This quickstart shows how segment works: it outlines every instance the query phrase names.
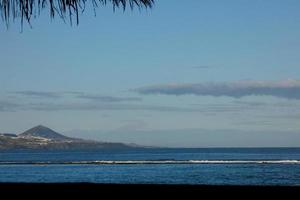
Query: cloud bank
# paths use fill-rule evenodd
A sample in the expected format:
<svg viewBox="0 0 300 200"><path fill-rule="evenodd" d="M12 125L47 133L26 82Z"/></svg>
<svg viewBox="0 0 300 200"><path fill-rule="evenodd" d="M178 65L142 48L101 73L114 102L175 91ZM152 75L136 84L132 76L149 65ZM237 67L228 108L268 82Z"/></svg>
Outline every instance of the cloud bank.
<svg viewBox="0 0 300 200"><path fill-rule="evenodd" d="M171 106L157 105L133 104L111 103L45 103L31 103L27 104L21 103L11 103L3 101L0 101L0 112L4 112L27 111L101 111L99 110L105 111L109 110L114 111L122 111L126 110L131 111L145 111L168 112L196 112L203 111L200 109L196 109L189 107L181 107Z"/></svg>
<svg viewBox="0 0 300 200"><path fill-rule="evenodd" d="M120 97L108 96L96 95L80 94L82 95L78 95L77 98L92 100L96 101L105 102L115 102L132 101L142 101L142 99L137 97Z"/></svg>
<svg viewBox="0 0 300 200"><path fill-rule="evenodd" d="M5 101L1 101L0 99L0 112L11 112L15 111L16 107L17 109L19 105L18 104Z"/></svg>
<svg viewBox="0 0 300 200"><path fill-rule="evenodd" d="M236 98L240 98L245 96L249 96L253 95L258 96L271 96L290 99L300 99L300 80L288 79L287 80L277 81L264 81L249 80L230 82L215 82L184 84L166 84L151 86L142 87L134 90L140 94L154 94L177 95L189 95L208 96L212 96L217 97L226 96Z"/></svg>
<svg viewBox="0 0 300 200"><path fill-rule="evenodd" d="M73 97L75 99L80 99L91 100L95 101L108 103L121 102L138 101L142 101L142 98L138 97L120 97L104 95L94 94L90 94L82 92L72 91L58 92L38 91L33 91L27 90L29 91L24 91L8 92L11 94L21 95L23 97L33 97L37 99L39 98L44 99L63 98L69 96Z"/></svg>
<svg viewBox="0 0 300 200"><path fill-rule="evenodd" d="M11 92L11 93L20 95L25 96L33 97L44 98L60 98L61 96L61 94L57 92L50 92L34 91L17 91L15 92Z"/></svg>

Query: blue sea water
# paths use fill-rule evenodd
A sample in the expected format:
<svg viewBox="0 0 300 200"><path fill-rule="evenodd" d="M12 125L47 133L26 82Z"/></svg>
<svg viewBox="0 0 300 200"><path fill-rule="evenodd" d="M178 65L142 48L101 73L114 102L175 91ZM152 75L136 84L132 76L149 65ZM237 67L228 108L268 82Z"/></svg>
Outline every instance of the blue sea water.
<svg viewBox="0 0 300 200"><path fill-rule="evenodd" d="M63 182L118 183L133 184L195 184L218 185L300 185L300 148L210 148L206 149L141 149L119 150L83 151L56 151L46 152L28 151L0 152L0 182L36 182L40 183Z"/></svg>

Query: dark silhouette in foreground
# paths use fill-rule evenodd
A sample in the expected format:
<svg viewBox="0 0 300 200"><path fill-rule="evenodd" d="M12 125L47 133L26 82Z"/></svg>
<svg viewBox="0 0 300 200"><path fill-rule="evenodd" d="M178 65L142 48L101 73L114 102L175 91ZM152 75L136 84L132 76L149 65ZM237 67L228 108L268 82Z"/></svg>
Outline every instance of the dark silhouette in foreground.
<svg viewBox="0 0 300 200"><path fill-rule="evenodd" d="M6 24L8 26L11 20L20 19L22 25L25 20L30 24L31 20L40 14L43 10L48 9L51 18L58 16L65 21L68 17L71 25L74 17L77 24L79 23L79 18L81 13L85 12L87 6L91 6L94 13L96 8L100 6L104 6L108 3L111 3L113 7L113 10L120 7L124 10L128 7L132 9L135 7L142 8L152 8L154 4L154 0L0 0L0 14L3 20Z"/></svg>
<svg viewBox="0 0 300 200"><path fill-rule="evenodd" d="M191 198L194 196L185 196L195 194L195 199L204 199L205 195L208 195L209 199L215 196L226 197L222 195L230 197L239 197L239 199L243 199L246 197L258 197L273 195L285 197L290 197L300 194L300 190L299 186L292 187L286 186L237 186L189 185L148 185L112 184L101 184L79 183L44 184L8 183L6 184L0 184L0 189L1 195L7 195L10 197L13 195L30 195L30 196L51 195L55 196L59 194L64 194L69 197L81 195L86 198L88 196L100 198L105 196L112 197L119 197L123 198L127 196L131 199L135 197L142 199L145 197L160 197L162 194L171 197L176 195L177 197L181 196L187 198Z"/></svg>

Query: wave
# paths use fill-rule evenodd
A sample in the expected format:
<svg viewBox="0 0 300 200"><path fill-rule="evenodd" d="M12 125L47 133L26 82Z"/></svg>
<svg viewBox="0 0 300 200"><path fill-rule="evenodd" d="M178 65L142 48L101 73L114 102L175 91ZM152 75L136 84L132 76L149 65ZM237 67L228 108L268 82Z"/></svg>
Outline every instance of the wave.
<svg viewBox="0 0 300 200"><path fill-rule="evenodd" d="M300 164L300 160L123 160L117 160L119 161L113 160L96 160L94 161L19 161L21 162L17 161L8 162L0 161L0 165L89 165L87 164L96 165L122 165L153 164Z"/></svg>

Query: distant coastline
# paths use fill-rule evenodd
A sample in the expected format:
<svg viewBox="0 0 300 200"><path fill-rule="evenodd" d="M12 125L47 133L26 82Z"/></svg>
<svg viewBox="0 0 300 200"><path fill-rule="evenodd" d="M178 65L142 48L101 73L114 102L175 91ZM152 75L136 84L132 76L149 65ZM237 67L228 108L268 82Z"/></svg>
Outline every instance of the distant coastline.
<svg viewBox="0 0 300 200"><path fill-rule="evenodd" d="M4 133L0 134L0 151L17 150L78 150L86 150L109 149L116 149L139 148L143 147L135 144L116 143L95 141L93 140L87 140L78 138L74 138L68 137L56 132L49 128L41 125L39 125L28 130L20 134Z"/></svg>

